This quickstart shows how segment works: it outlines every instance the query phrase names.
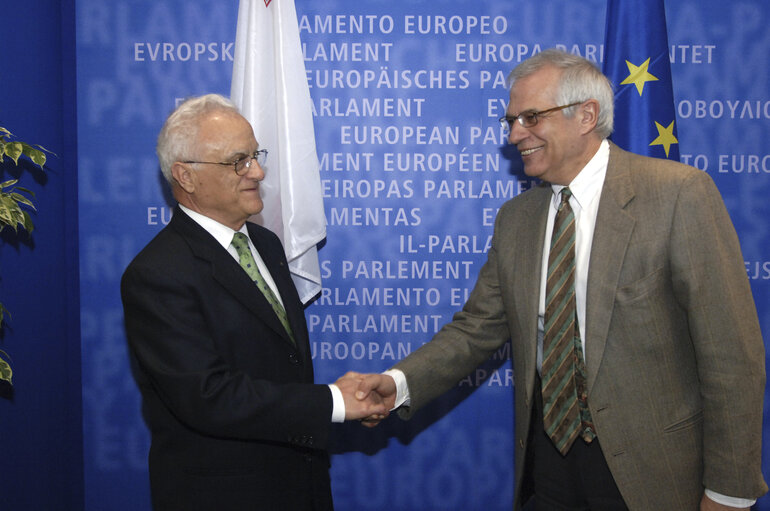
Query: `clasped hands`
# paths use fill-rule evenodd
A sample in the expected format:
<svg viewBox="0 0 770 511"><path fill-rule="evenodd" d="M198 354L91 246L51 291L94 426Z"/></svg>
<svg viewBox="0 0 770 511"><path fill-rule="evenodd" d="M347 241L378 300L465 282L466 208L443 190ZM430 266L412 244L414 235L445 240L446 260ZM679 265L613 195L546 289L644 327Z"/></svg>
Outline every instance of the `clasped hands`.
<svg viewBox="0 0 770 511"><path fill-rule="evenodd" d="M395 405L396 395L396 384L392 377L382 374L363 374L351 371L342 376L335 383L342 393L345 405L345 420L358 420L367 427L374 427L387 417Z"/></svg>

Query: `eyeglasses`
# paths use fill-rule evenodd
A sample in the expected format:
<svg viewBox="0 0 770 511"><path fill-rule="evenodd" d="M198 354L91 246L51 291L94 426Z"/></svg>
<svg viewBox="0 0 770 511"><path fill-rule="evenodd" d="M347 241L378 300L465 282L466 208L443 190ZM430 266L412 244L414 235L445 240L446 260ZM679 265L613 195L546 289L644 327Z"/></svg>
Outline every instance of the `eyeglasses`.
<svg viewBox="0 0 770 511"><path fill-rule="evenodd" d="M513 130L513 122L516 121L522 126L526 128L534 127L538 123L539 117L544 116L547 114L574 106L579 105L585 101L581 101L565 105L555 107L541 111L527 110L515 116L504 116L499 119L500 124L507 133Z"/></svg>
<svg viewBox="0 0 770 511"><path fill-rule="evenodd" d="M268 153L267 149L259 149L249 156L230 162L217 162L195 161L184 161L181 163L192 164L207 164L233 166L235 173L240 176L246 174L251 167L254 161L256 161L260 167L265 165Z"/></svg>

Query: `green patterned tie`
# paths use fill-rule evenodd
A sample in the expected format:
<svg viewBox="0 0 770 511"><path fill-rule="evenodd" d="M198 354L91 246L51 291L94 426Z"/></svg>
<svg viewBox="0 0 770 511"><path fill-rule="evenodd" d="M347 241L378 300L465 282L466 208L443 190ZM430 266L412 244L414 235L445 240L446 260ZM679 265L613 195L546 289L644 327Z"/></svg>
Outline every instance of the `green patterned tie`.
<svg viewBox="0 0 770 511"><path fill-rule="evenodd" d="M572 194L568 187L561 191L561 199L555 219L549 254L546 290L546 307L544 317L543 359L541 372L544 424L545 430L563 456L580 434L589 443L595 436L587 404L584 363L578 325L575 295L575 217L568 201Z"/></svg>
<svg viewBox="0 0 770 511"><path fill-rule="evenodd" d="M248 239L246 235L240 232L236 232L231 243L238 253L240 265L254 282L270 304L292 341L295 342L292 330L287 317L285 310L271 289L267 284L260 272L248 244Z"/></svg>

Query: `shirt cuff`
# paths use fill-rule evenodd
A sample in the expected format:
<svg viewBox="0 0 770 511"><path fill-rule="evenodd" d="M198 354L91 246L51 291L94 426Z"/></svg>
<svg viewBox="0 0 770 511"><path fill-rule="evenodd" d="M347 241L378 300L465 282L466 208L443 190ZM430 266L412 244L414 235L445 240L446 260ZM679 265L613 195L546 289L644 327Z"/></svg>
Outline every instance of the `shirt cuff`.
<svg viewBox="0 0 770 511"><path fill-rule="evenodd" d="M331 421L334 423L343 423L345 420L345 405L343 396L341 390L334 384L328 384L332 395L333 405Z"/></svg>
<svg viewBox="0 0 770 511"><path fill-rule="evenodd" d="M738 508L746 508L750 507L756 503L756 499L749 499L726 496L707 489L705 489L706 496L715 502L726 506Z"/></svg>
<svg viewBox="0 0 770 511"><path fill-rule="evenodd" d="M391 376L395 382L397 390L395 404L392 411L401 406L408 406L410 403L410 397L405 375L400 369L390 369L382 373Z"/></svg>

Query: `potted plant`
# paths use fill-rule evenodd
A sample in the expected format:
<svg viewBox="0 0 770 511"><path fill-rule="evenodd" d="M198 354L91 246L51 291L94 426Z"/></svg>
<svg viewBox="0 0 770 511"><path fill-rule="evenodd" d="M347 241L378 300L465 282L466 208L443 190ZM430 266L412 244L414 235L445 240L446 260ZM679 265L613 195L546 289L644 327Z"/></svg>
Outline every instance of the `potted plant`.
<svg viewBox="0 0 770 511"><path fill-rule="evenodd" d="M21 229L29 233L33 232L34 226L28 211L36 209L32 201L35 193L25 188L17 185L18 179L11 179L0 183L0 232L10 227L16 233ZM0 126L0 163L4 162L6 157L13 161L14 165L18 165L19 158L25 156L35 164L43 170L46 160L46 152L51 152L41 146L33 146L17 140L12 140L13 136L11 132ZM12 384L12 370L7 360L8 356L4 351L0 350L0 383L6 382L8 386ZM4 319L6 315L10 317L8 310L0 302L0 331L2 328Z"/></svg>

